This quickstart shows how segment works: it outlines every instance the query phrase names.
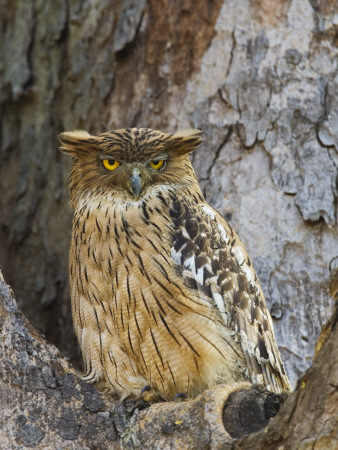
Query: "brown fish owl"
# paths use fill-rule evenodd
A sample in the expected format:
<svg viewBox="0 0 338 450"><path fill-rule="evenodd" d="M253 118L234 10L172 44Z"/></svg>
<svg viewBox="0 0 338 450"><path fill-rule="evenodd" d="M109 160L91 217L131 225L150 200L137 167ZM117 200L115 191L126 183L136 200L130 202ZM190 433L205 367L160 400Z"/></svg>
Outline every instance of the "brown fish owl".
<svg viewBox="0 0 338 450"><path fill-rule="evenodd" d="M84 131L65 132L60 135L61 150L74 158L70 179L71 202L75 211L70 252L70 277L73 321L83 355L86 371L85 380L105 386L122 397L128 394L139 395L146 384L170 401L178 392L193 397L212 385L245 380L266 385L268 389L277 392L290 389L275 339L272 322L260 285L245 248L230 225L204 200L188 155L201 144L201 131L194 130L168 134L153 130L132 128L113 131L93 136Z"/></svg>

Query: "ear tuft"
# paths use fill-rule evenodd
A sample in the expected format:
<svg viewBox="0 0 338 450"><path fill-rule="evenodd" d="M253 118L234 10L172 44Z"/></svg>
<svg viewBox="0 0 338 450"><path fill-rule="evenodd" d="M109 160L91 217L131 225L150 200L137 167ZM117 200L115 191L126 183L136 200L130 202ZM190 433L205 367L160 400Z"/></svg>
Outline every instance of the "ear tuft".
<svg viewBox="0 0 338 450"><path fill-rule="evenodd" d="M87 131L83 130L75 130L73 131L67 131L60 134L60 138L67 137L71 139L76 139L87 138L91 136Z"/></svg>
<svg viewBox="0 0 338 450"><path fill-rule="evenodd" d="M179 130L174 134L170 136L170 137L166 142L166 147L169 152L172 151L176 155L182 155L190 153L199 147L203 140L202 138L203 132L197 129L188 129L186 130Z"/></svg>
<svg viewBox="0 0 338 450"><path fill-rule="evenodd" d="M185 129L183 130L179 130L173 134L173 137L180 137L184 138L189 137L201 136L203 133L201 130L197 129Z"/></svg>
<svg viewBox="0 0 338 450"><path fill-rule="evenodd" d="M61 144L59 148L61 151L74 157L78 151L82 150L88 146L93 144L92 140L93 136L90 135L87 131L83 130L76 130L72 131L62 132L58 137Z"/></svg>

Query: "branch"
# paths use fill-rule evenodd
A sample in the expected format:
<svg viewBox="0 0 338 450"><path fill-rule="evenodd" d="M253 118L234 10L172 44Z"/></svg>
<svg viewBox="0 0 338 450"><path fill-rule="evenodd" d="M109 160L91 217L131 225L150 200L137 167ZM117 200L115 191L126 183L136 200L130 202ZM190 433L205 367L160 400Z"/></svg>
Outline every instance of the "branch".
<svg viewBox="0 0 338 450"><path fill-rule="evenodd" d="M99 394L93 386L81 381L66 359L34 329L17 307L12 290L5 282L0 271L0 394L1 398L0 413L1 420L0 441L2 448L32 447L37 448L62 448L72 440L72 448L115 448L123 444L124 448L187 448L191 449L224 448L234 449L275 448L278 444L288 448L295 448L306 439L311 445L317 443L329 447L338 434L334 423L338 404L337 391L338 369L337 334L337 311L331 320L330 331L312 366L300 380L298 389L290 395L284 403L285 396L268 392L264 387L247 383L237 383L216 386L206 391L194 400L178 403L171 402L152 404L130 399L120 403L103 393ZM283 403L280 413L276 414Z"/></svg>

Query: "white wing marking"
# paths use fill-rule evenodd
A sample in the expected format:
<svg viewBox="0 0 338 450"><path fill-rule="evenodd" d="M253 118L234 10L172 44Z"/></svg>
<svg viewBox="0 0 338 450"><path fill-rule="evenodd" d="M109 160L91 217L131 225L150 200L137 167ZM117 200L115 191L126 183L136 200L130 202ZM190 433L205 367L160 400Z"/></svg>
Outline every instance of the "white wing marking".
<svg viewBox="0 0 338 450"><path fill-rule="evenodd" d="M225 244L228 244L230 240L224 228L221 224L218 224L218 228L221 234L222 239L227 243Z"/></svg>
<svg viewBox="0 0 338 450"><path fill-rule="evenodd" d="M245 261L245 259L241 249L238 247L234 247L233 246L232 251L235 257L237 263L240 267Z"/></svg>
<svg viewBox="0 0 338 450"><path fill-rule="evenodd" d="M203 205L202 208L205 213L213 220L217 219L216 218L216 216L213 210L208 207Z"/></svg>

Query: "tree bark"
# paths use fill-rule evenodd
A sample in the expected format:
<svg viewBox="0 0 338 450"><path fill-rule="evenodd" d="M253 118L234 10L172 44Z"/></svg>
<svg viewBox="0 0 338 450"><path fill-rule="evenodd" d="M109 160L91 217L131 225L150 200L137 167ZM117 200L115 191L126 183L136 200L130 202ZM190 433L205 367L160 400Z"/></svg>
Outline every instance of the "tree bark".
<svg viewBox="0 0 338 450"><path fill-rule="evenodd" d="M193 158L194 167L206 198L228 219L248 248L271 310L277 339L287 371L294 386L311 363L317 338L332 309L332 302L328 294L328 263L337 255L338 241L337 216L338 116L337 26L335 20L338 7L335 0L276 0L272 8L268 0L183 0L118 0L86 1L0 0L1 15L0 78L0 262L7 280L13 288L19 305L32 324L78 366L80 359L71 319L67 267L72 214L68 199L68 175L71 162L57 151L57 133L81 127L94 134L110 129L140 126L170 131L190 127L203 129L206 141Z"/></svg>
<svg viewBox="0 0 338 450"><path fill-rule="evenodd" d="M103 393L99 394L92 385L82 382L66 359L34 329L17 307L11 288L6 284L0 271L0 380L1 416L0 443L2 448L70 448L74 449L93 448L138 448L157 449L161 448L204 449L311 449L315 448L336 449L338 442L337 420L338 416L338 345L338 307L325 329L325 338L312 366L299 380L297 389L286 399L286 395L269 393L264 387L243 382L216 386L206 391L194 400L182 403L166 402L149 405L139 400L128 399L121 403ZM337 269L334 282L338 285L338 273Z"/></svg>

